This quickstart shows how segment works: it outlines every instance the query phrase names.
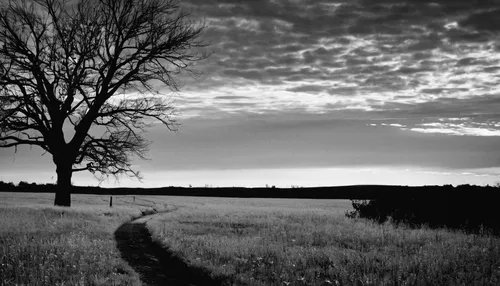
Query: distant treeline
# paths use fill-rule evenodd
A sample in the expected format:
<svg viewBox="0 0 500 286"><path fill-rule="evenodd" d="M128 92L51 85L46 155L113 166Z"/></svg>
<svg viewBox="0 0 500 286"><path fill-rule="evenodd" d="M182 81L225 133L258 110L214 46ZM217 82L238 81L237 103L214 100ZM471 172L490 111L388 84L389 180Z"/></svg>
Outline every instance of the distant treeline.
<svg viewBox="0 0 500 286"><path fill-rule="evenodd" d="M381 222L389 220L398 223L404 223L415 226L444 227L460 229L473 232L485 231L500 234L500 186L485 186L463 185L455 187L451 185L439 186L395 186L373 185L356 185L350 186L303 188L299 187L289 188L277 188L273 186L262 188L220 187L199 187L127 188L110 188L73 186L72 194L125 195L152 195L220 197L256 198L297 198L320 199L351 199L354 209L348 216L372 219ZM0 192L17 192L50 193L55 192L55 186L51 184L40 184L21 182L17 184L0 182Z"/></svg>
<svg viewBox="0 0 500 286"><path fill-rule="evenodd" d="M406 202L422 201L426 203L420 206L424 210L442 200L449 200L455 197L460 198L466 197L474 200L476 199L496 197L496 193L500 193L500 188L489 186L481 186L463 185L456 187L450 185L442 186L395 186L373 185L357 185L353 186L319 187L312 187L277 188L273 186L257 188L229 187L174 187L152 188L110 188L73 186L72 194L132 195L160 195L183 196L228 197L259 198L300 198L325 199L378 200L376 204L382 203L392 205L392 202ZM21 182L17 185L0 182L0 192L31 192L50 193L55 191L55 186L51 184L40 184Z"/></svg>
<svg viewBox="0 0 500 286"><path fill-rule="evenodd" d="M431 227L444 227L464 230L468 232L478 233L482 232L500 234L500 187L481 187L466 185L456 187L448 186L438 188L432 187L424 188L419 192L411 192L402 196L389 196L368 200L353 200L353 206L355 210L347 215L351 217L358 217L372 219L382 222L389 220L398 223L403 223L417 227L424 225Z"/></svg>

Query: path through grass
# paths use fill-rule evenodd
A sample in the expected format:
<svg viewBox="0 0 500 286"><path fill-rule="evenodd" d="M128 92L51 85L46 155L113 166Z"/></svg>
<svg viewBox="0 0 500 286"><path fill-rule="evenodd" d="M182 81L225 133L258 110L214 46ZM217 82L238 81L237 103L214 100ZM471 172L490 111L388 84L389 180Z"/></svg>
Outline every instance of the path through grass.
<svg viewBox="0 0 500 286"><path fill-rule="evenodd" d="M71 208L50 207L52 194L16 194L2 193L0 208L0 285L141 285L138 275L122 260L115 243L113 233L118 226L136 216L140 214L140 207L129 207L121 206L111 209L102 202L103 197L74 195L75 207Z"/></svg>
<svg viewBox="0 0 500 286"><path fill-rule="evenodd" d="M203 267L193 267L175 255L165 246L152 239L151 234L145 223L151 218L147 216L124 224L115 231L115 238L117 242L117 247L120 251L123 259L140 274L142 282L148 285L172 285L183 286L194 285L215 286L223 284L224 277L216 278L211 277L209 271Z"/></svg>

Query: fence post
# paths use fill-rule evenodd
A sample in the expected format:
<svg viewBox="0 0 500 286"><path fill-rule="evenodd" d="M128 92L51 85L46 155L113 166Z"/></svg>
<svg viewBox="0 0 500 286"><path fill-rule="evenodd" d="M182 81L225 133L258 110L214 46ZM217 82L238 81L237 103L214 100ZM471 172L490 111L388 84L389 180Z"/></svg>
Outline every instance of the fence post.
<svg viewBox="0 0 500 286"><path fill-rule="evenodd" d="M112 207L113 201L113 199L111 195L110 198L110 202L109 206Z"/></svg>

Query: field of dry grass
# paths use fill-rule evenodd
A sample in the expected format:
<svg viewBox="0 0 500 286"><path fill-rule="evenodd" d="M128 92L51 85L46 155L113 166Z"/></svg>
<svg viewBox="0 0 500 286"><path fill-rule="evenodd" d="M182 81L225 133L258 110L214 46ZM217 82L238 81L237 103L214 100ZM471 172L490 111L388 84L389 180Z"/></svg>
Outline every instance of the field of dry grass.
<svg viewBox="0 0 500 286"><path fill-rule="evenodd" d="M109 209L109 198L94 196L74 195L74 208L66 208L52 207L54 194L0 193L0 285L141 285L138 275L120 258L120 254L116 248L113 233L117 227L134 216L139 216L142 207L124 203L120 206Z"/></svg>
<svg viewBox="0 0 500 286"><path fill-rule="evenodd" d="M500 285L500 239L496 237L472 235L446 230L412 229L387 223L380 225L369 221L348 219L343 214L351 208L350 201L328 200L244 199L221 199L179 198L175 203L181 207L175 212L165 214L149 224L157 239L194 265L206 267L215 275L230 277L233 285Z"/></svg>
<svg viewBox="0 0 500 286"><path fill-rule="evenodd" d="M73 195L73 207L69 209L52 207L53 194L24 194L0 193L0 285L140 285L139 275L121 258L112 234L122 224L149 208L172 210L167 213L159 214L146 224L155 239L167 247L190 265L209 270L214 277L227 277L228 284L237 285L500 285L500 238L486 235L469 235L456 231L408 228L388 223L380 225L369 221L348 219L343 214L351 208L350 200L252 199L187 197L119 196L113 197L113 208L109 207L109 196Z"/></svg>

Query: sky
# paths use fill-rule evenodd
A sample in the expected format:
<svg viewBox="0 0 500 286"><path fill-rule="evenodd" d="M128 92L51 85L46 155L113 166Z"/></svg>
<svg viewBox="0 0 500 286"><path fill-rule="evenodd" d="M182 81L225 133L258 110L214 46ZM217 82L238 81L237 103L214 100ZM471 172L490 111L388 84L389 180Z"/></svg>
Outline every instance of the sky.
<svg viewBox="0 0 500 286"><path fill-rule="evenodd" d="M242 0L183 0L183 8L192 12L192 19L204 19L207 26L203 36L212 55L194 67L203 74L199 78L179 77L180 91L172 95L166 87L164 94L172 97L181 125L178 132L171 132L158 125L152 126L147 136L151 142L149 160L134 160L134 167L145 176L142 182L125 178L101 182L101 186L157 187L162 186L309 186L373 184L423 185L496 184L500 182L500 1L420 0L395 1L391 0L326 1ZM55 169L50 156L35 148L0 149L0 181L55 182ZM76 173L73 180L76 185L95 185L99 183L90 174Z"/></svg>

